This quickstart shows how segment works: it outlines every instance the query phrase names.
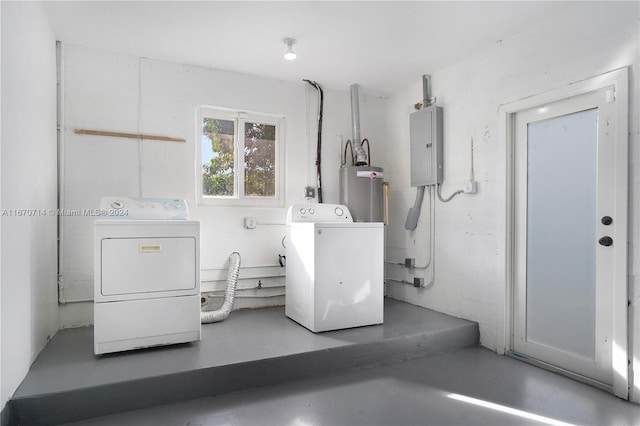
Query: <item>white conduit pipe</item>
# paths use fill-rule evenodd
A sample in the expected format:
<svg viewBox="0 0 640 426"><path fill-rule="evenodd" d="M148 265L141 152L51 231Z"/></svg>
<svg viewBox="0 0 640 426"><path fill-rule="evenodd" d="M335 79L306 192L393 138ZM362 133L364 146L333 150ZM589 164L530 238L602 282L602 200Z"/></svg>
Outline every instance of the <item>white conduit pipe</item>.
<svg viewBox="0 0 640 426"><path fill-rule="evenodd" d="M239 272L241 260L240 254L237 252L232 252L229 257L229 264L224 301L221 307L214 311L201 311L201 323L211 323L223 321L228 317L233 307L236 294L236 288Z"/></svg>

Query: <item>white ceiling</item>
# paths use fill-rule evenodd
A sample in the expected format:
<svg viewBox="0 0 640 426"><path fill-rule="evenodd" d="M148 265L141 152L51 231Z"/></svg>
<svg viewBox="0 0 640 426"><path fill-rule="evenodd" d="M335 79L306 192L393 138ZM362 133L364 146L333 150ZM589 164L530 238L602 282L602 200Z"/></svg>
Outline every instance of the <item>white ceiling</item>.
<svg viewBox="0 0 640 426"><path fill-rule="evenodd" d="M150 58L246 73L290 81L299 81L304 78L315 80L323 87L344 90L352 83L359 83L365 93L381 95L390 94L419 79L422 74L434 73L480 50L485 49L570 5L579 6L576 2L507 1L503 2L413 1L408 2L392 1L247 2L243 1L122 1L44 1L43 5L57 39L67 43ZM299 56L294 62L287 61L282 57L286 47L282 40L285 36L297 39L294 49Z"/></svg>

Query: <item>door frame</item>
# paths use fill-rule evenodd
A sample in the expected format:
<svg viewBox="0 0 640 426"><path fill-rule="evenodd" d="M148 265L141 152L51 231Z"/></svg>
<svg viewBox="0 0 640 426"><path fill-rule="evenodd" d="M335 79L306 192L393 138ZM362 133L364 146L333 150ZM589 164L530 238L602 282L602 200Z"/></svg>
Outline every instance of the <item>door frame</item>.
<svg viewBox="0 0 640 426"><path fill-rule="evenodd" d="M545 104L549 104L570 97L613 86L615 91L615 113L616 119L615 138L616 144L614 174L616 194L623 195L615 197L614 214L620 218L612 235L613 239L625 243L614 245L614 266L613 299L614 303L613 322L613 345L612 356L613 384L611 390L618 397L628 399L629 362L628 357L628 203L628 68L625 67L572 83L565 86L502 105L499 109L500 130L506 162L505 167L505 202L504 206L505 242L505 275L497 289L498 312L502 314L502 319L498 318L496 334L497 338L497 352L501 354L509 353L513 347L513 328L516 248L515 243L515 160L514 152L515 134L514 120L516 113Z"/></svg>

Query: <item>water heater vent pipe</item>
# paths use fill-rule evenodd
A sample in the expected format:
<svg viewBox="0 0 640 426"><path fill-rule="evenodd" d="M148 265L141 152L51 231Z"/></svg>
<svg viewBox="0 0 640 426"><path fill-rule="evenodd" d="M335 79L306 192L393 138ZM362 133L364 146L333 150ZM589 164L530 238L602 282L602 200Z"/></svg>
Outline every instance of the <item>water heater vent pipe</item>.
<svg viewBox="0 0 640 426"><path fill-rule="evenodd" d="M362 143L360 129L359 100L359 88L358 84L353 84L350 86L351 102L352 128L352 145L356 155L355 166L366 165L369 163L367 155L362 146Z"/></svg>
<svg viewBox="0 0 640 426"><path fill-rule="evenodd" d="M423 104L422 108L425 108L429 106L433 103L433 100L431 96L431 76L426 74L422 76L423 80Z"/></svg>

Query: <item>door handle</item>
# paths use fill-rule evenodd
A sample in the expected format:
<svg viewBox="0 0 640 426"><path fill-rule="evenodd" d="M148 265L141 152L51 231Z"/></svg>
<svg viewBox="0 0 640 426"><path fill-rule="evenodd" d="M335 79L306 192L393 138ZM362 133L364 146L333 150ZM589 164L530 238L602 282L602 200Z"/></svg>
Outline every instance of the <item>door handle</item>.
<svg viewBox="0 0 640 426"><path fill-rule="evenodd" d="M605 236L599 239L599 244L603 246L610 246L613 244L613 240L612 238L608 236Z"/></svg>

